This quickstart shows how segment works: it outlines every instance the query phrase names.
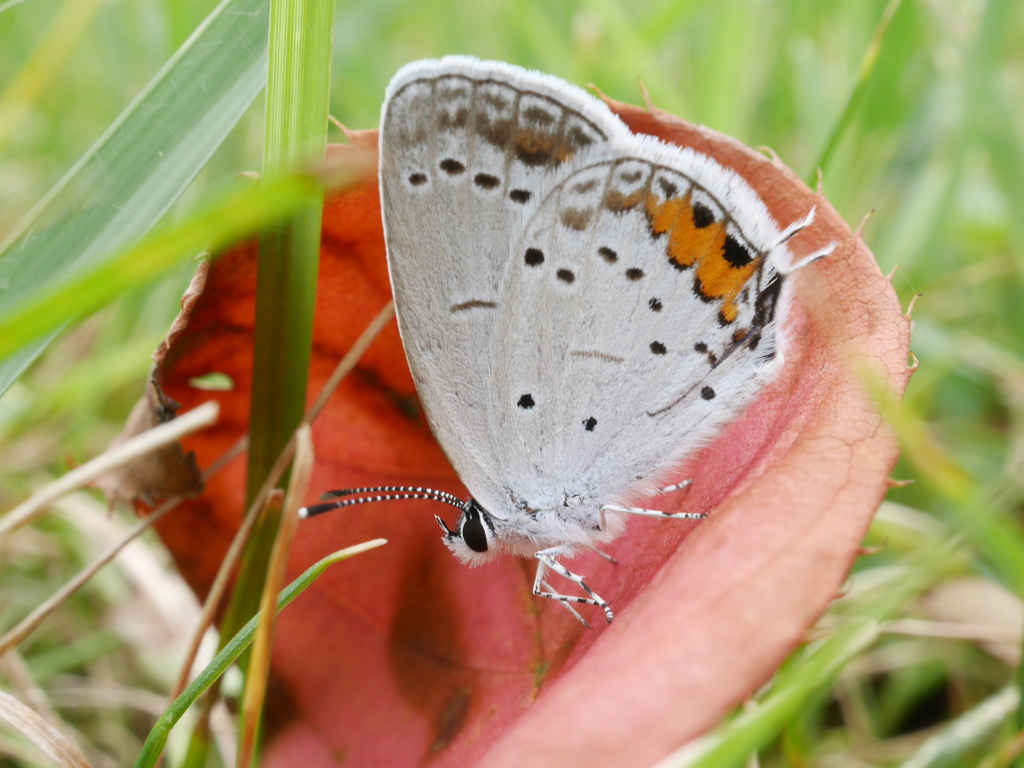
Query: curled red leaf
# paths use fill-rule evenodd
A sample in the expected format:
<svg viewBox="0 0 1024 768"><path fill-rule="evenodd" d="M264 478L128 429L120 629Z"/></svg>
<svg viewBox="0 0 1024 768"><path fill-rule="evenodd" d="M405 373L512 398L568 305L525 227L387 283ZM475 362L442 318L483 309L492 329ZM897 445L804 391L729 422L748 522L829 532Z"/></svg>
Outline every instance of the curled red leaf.
<svg viewBox="0 0 1024 768"><path fill-rule="evenodd" d="M896 441L873 404L879 392L901 395L907 379L909 324L867 247L826 201L779 163L725 137L661 113L610 103L631 128L703 151L743 175L784 225L818 208L817 222L791 243L797 256L837 241L835 253L796 275L786 368L749 410L685 468L694 487L671 498L676 510L715 510L703 523L635 519L614 547L618 566L586 554L575 560L594 588L616 607L616 623L588 633L559 606L532 597L533 563L508 558L472 571L459 565L442 546L429 503L415 502L362 505L303 523L292 553L292 575L331 550L382 535L390 545L335 567L285 612L279 625L274 658L280 705L264 759L267 766L389 765L610 766L651 764L708 728L765 682L828 605L847 573L897 457ZM465 494L418 411L414 389L393 322L343 383L313 430L318 459L311 487L318 490L376 484L426 485ZM160 371L167 393L188 407L211 396L190 387L189 380L217 371L232 377L234 390L218 394L223 414L218 426L186 441L206 467L245 432L249 403L255 267L253 246L244 246L217 259L185 330L174 341ZM325 205L310 397L390 296L376 182L370 177ZM239 459L209 482L206 492L162 526L162 534L194 588L204 594L242 513L245 464Z"/></svg>

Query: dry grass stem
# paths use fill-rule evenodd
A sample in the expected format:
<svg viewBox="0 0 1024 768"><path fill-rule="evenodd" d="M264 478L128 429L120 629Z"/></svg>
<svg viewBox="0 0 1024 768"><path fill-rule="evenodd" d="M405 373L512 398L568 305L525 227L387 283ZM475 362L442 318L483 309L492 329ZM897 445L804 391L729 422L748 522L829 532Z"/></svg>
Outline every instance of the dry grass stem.
<svg viewBox="0 0 1024 768"><path fill-rule="evenodd" d="M1007 643L1020 643L1022 638L1021 630L985 624L950 622L916 619L900 619L885 623L880 626L880 632L884 634L941 639L966 640L980 642ZM808 634L810 640L815 640L828 635L843 625L843 621L831 616L825 616Z"/></svg>
<svg viewBox="0 0 1024 768"><path fill-rule="evenodd" d="M219 405L215 402L208 402L169 422L165 423L110 449L52 482L0 519L0 536L9 533L33 519L49 505L64 495L95 480L104 474L147 453L179 440L186 435L215 423L219 413Z"/></svg>
<svg viewBox="0 0 1024 768"><path fill-rule="evenodd" d="M28 637L57 608L116 556L128 544L147 530L178 505L180 498L168 500L155 509L151 514L137 523L122 539L111 546L99 557L40 605L0 639L0 654L5 653Z"/></svg>
<svg viewBox="0 0 1024 768"><path fill-rule="evenodd" d="M49 689L50 698L55 706L62 708L77 708L88 709L105 708L122 710L129 709L157 717L166 709L166 701L162 695L139 688L131 688L108 684L96 684L84 679L81 684L62 684Z"/></svg>
<svg viewBox="0 0 1024 768"><path fill-rule="evenodd" d="M284 584L289 553L299 519L297 511L305 497L314 461L314 454L309 424L302 424L295 434L296 454L279 530L271 554L260 606L261 618L253 641L242 708L242 730L239 741L240 745L236 766L244 768L250 765L257 746L257 738L267 683L275 622L277 597Z"/></svg>
<svg viewBox="0 0 1024 768"><path fill-rule="evenodd" d="M294 442L294 438L286 446L247 512L219 568L203 606L201 615L184 658L178 680L169 697L169 701L174 701L182 692L188 684L193 666L205 633L212 624L214 615L226 590L230 577L260 515L261 510L271 501L275 487L292 457Z"/></svg>
<svg viewBox="0 0 1024 768"><path fill-rule="evenodd" d="M89 764L73 745L53 726L33 710L6 692L0 691L0 717L20 733L61 768L89 768Z"/></svg>
<svg viewBox="0 0 1024 768"><path fill-rule="evenodd" d="M886 634L967 640L983 642L991 642L1020 643L1022 638L1021 630L981 624L946 622L915 619L900 619L883 624L881 631Z"/></svg>
<svg viewBox="0 0 1024 768"><path fill-rule="evenodd" d="M12 649L0 656L0 674L4 675L20 698L48 721L56 726L61 727L62 731L66 730L65 725L60 717L54 709L44 690L38 686L21 654Z"/></svg>
<svg viewBox="0 0 1024 768"><path fill-rule="evenodd" d="M309 409L305 417L305 422L312 424L326 405L329 399L345 376L353 369L367 349L395 314L394 300L390 300L360 336L350 350L342 359L322 389L313 405Z"/></svg>
<svg viewBox="0 0 1024 768"><path fill-rule="evenodd" d="M285 447L246 514L219 569L204 603L200 620L194 632L182 665L178 681L171 693L170 700L176 699L186 687L203 637L210 626L227 586L229 578L271 491L280 479L292 458L294 450L294 436ZM390 300L361 335L347 354L343 357L306 414L304 421L311 424L317 417L339 384L355 365L393 316L395 304ZM229 453L246 449L247 437L233 447ZM222 466L228 462L222 456L217 463Z"/></svg>
<svg viewBox="0 0 1024 768"><path fill-rule="evenodd" d="M0 733L0 758L7 756L17 762L15 764L20 766L21 764L30 765L37 764L40 756L40 752L21 739L9 738L4 734ZM2 12L2 6L0 6L0 12Z"/></svg>

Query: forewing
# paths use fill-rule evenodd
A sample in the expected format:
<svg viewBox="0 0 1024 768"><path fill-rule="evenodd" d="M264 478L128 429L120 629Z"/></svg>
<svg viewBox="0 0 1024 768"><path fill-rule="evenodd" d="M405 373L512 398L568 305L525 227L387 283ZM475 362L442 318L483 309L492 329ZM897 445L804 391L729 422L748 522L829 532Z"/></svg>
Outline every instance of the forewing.
<svg viewBox="0 0 1024 768"><path fill-rule="evenodd" d="M580 503L610 503L652 488L658 474L702 445L744 408L781 364L776 311L783 279L773 266L784 247L769 255L780 234L763 204L742 179L703 155L634 138L627 147L611 146L564 171L543 190L544 199L531 219L522 223L500 292L504 297L494 335L502 346L494 358L494 420L502 433L502 464L519 485L509 490L529 508L541 509Z"/></svg>
<svg viewBox="0 0 1024 768"><path fill-rule="evenodd" d="M499 480L503 470L494 444L501 439L492 420L490 375L496 366L492 327L505 301L500 289L513 235L523 214L537 208L539 191L573 158L612 139L628 136L628 131L601 102L555 78L506 65L451 56L439 61L418 62L399 71L389 87L382 115L380 178L389 266L402 338L419 395L434 434L471 493L494 514L504 516Z"/></svg>

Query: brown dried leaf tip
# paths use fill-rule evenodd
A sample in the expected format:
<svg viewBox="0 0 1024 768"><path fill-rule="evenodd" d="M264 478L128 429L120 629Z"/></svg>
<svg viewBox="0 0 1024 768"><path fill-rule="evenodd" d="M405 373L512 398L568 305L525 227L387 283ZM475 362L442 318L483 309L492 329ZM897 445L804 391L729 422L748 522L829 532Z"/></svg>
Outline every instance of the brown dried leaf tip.
<svg viewBox="0 0 1024 768"><path fill-rule="evenodd" d="M202 474L193 452L186 452L180 443L174 443L148 453L104 475L93 485L104 492L111 504L119 503L133 505L140 501L151 508L157 501L178 496L191 497L200 494L204 487ZM112 443L110 447L116 446L159 425L174 419L181 405L165 394L159 382L160 371L169 350L180 335L186 330L191 313L203 291L209 270L209 262L203 260L181 300L181 310L161 343L153 355L154 367L144 395L135 405L121 433Z"/></svg>

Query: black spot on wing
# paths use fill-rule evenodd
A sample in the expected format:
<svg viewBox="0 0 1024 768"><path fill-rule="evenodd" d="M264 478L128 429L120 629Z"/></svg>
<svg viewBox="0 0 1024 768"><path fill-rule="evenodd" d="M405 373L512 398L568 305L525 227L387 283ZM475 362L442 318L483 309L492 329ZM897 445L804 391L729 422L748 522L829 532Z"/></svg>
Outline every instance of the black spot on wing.
<svg viewBox="0 0 1024 768"><path fill-rule="evenodd" d="M727 235L725 242L723 257L733 268L740 268L749 265L753 258L750 252L747 248L731 235Z"/></svg>
<svg viewBox="0 0 1024 768"><path fill-rule="evenodd" d="M487 308L492 309L497 307L496 302L484 300L475 299L472 300L453 305L449 309L450 313L455 313L477 308Z"/></svg>
<svg viewBox="0 0 1024 768"><path fill-rule="evenodd" d="M448 174L453 176L461 174L465 171L465 167L463 163L451 158L446 158L440 162L440 168Z"/></svg>
<svg viewBox="0 0 1024 768"><path fill-rule="evenodd" d="M486 190L492 190L501 184L500 179L494 175L483 173L478 173L474 178L474 183L479 187Z"/></svg>
<svg viewBox="0 0 1024 768"><path fill-rule="evenodd" d="M694 225L697 229L702 229L707 227L714 223L714 214L709 207L698 201L693 203L692 210L692 214Z"/></svg>
<svg viewBox="0 0 1024 768"><path fill-rule="evenodd" d="M527 265L532 267L541 265L544 261L544 256L543 252L535 248L529 248L525 253L524 260Z"/></svg>
<svg viewBox="0 0 1024 768"><path fill-rule="evenodd" d="M754 315L752 323L752 328L761 329L770 324L774 318L784 278L776 272L755 299Z"/></svg>

